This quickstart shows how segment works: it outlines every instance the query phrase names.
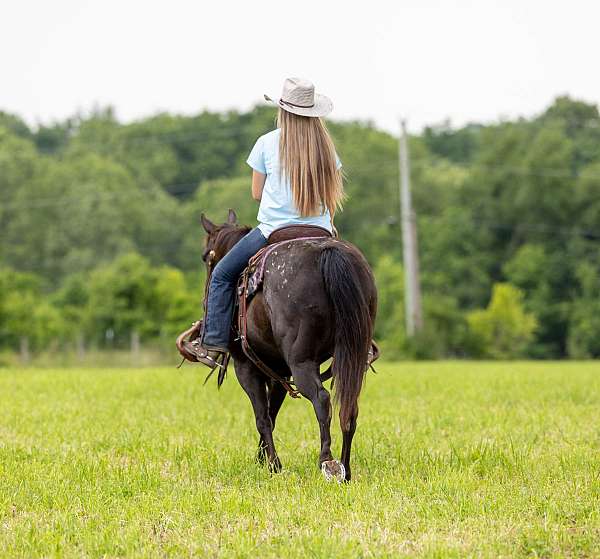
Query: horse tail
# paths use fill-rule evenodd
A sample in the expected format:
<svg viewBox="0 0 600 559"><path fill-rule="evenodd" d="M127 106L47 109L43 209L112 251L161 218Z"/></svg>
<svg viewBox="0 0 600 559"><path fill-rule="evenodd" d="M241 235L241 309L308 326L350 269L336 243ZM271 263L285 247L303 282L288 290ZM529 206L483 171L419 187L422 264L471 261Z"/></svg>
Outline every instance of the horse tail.
<svg viewBox="0 0 600 559"><path fill-rule="evenodd" d="M358 414L358 401L367 365L368 354L371 344L373 327L369 310L369 303L364 291L369 289L369 285L361 285L361 280L368 272L367 265L342 245L332 244L324 248L320 256L319 264L326 291L333 307L335 334L335 344L332 367L335 390L334 400L340 409L340 420L343 430L347 427L351 418Z"/></svg>

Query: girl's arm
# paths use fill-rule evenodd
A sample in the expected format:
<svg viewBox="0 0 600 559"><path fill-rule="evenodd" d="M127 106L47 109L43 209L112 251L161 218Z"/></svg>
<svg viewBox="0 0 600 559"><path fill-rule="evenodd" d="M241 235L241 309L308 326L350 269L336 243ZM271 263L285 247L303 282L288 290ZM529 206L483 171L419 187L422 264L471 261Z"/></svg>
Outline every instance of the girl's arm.
<svg viewBox="0 0 600 559"><path fill-rule="evenodd" d="M252 196L254 200L260 201L261 199L264 186L266 178L266 175L259 172L253 169L252 180Z"/></svg>

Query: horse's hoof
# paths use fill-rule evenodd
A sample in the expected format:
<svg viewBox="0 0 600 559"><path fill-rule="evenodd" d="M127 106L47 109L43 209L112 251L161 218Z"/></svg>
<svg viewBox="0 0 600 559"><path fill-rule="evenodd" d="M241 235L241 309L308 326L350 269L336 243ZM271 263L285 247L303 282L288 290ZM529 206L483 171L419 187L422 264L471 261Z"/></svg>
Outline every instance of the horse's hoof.
<svg viewBox="0 0 600 559"><path fill-rule="evenodd" d="M281 462L278 457L275 460L269 463L269 471L272 473L276 474L281 472L282 470L282 466Z"/></svg>
<svg viewBox="0 0 600 559"><path fill-rule="evenodd" d="M324 461L321 466L321 470L326 480L330 482L333 478L339 483L345 481L346 474L344 465L337 460L331 460L327 461Z"/></svg>

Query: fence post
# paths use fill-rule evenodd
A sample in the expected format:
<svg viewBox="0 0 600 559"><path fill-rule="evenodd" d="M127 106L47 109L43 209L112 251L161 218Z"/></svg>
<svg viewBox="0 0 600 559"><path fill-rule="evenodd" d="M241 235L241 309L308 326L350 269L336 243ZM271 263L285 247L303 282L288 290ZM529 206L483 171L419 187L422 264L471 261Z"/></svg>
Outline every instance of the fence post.
<svg viewBox="0 0 600 559"><path fill-rule="evenodd" d="M30 362L30 358L29 339L27 336L21 336L20 341L20 359L22 364L26 364Z"/></svg>
<svg viewBox="0 0 600 559"><path fill-rule="evenodd" d="M83 334L79 333L76 338L76 347L77 357L78 361L83 362L85 359L85 344Z"/></svg>
<svg viewBox="0 0 600 559"><path fill-rule="evenodd" d="M131 358L133 364L139 364L140 354L140 336L138 331L134 330L131 333Z"/></svg>

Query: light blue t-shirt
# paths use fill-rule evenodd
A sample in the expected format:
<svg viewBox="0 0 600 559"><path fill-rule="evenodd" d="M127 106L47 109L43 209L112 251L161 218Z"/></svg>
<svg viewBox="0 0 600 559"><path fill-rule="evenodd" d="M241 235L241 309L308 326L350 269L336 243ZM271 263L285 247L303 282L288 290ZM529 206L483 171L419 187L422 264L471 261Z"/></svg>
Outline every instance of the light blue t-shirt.
<svg viewBox="0 0 600 559"><path fill-rule="evenodd" d="M312 216L302 217L294 203L289 179L284 174L280 177L279 160L279 149L280 129L276 129L260 137L254 146L247 160L248 164L255 170L267 176L265 182L260 203L257 219L259 223L258 227L266 238L275 230L286 225L301 224L320 226L332 232L330 214L326 207L321 214ZM342 166L336 155L338 169Z"/></svg>

